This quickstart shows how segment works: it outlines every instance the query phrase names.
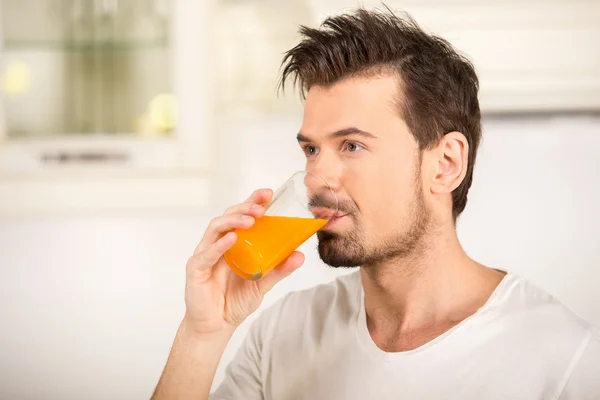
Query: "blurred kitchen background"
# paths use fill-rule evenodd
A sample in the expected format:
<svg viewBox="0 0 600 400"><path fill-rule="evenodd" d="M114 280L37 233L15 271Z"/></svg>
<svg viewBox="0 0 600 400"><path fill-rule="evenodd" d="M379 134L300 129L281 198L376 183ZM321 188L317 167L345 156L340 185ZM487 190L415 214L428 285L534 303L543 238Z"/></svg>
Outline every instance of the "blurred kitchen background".
<svg viewBox="0 0 600 400"><path fill-rule="evenodd" d="M303 114L297 93L276 94L276 82L282 53L296 43L298 24L317 25L325 16L353 8L358 2L341 0L0 0L0 400L148 399L160 375L183 311L184 266L210 218L259 187L276 187L294 171L303 168L303 157L294 140ZM457 227L466 251L483 263L520 274L553 294L586 319L600 326L600 0L418 0L387 0L387 6L412 14L426 29L446 37L473 60L480 76L484 132L468 206ZM308 254L305 266L269 293L263 308L287 292L327 281L346 271L334 271L320 263L313 239L301 247ZM254 315L236 334L225 353L214 384L218 384ZM364 7L380 6L380 2L363 0Z"/></svg>

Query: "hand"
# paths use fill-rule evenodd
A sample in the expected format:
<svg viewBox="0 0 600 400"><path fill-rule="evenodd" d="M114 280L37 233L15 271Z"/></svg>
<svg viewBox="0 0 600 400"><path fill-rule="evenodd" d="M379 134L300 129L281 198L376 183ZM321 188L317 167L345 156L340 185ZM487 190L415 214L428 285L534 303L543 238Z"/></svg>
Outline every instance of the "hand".
<svg viewBox="0 0 600 400"><path fill-rule="evenodd" d="M261 189L254 192L244 203L232 206L221 216L214 218L208 226L203 237L186 266L186 287L185 292L186 314L184 319L187 329L199 334L211 334L227 331L231 332L250 314L258 308L264 296L275 284L301 266L304 261L304 255L297 251L291 254L283 263L276 267L259 281L248 281L235 274L224 261L223 254L234 245L237 239L234 229L246 229L252 226L256 218L263 217L265 210L264 205L272 198L273 192L268 189Z"/></svg>

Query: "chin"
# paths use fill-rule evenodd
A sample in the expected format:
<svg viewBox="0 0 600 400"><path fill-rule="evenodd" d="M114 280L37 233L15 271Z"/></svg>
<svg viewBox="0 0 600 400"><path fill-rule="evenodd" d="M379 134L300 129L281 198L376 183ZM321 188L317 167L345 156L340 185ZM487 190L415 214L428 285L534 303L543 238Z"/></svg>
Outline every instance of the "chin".
<svg viewBox="0 0 600 400"><path fill-rule="evenodd" d="M353 268L361 265L362 255L362 250L358 248L358 242L352 240L347 237L343 236L331 231L320 231L318 234L319 241L318 246L318 252L321 259L324 263L332 267L337 268L341 267L346 268ZM353 245L349 245L349 242L353 243Z"/></svg>

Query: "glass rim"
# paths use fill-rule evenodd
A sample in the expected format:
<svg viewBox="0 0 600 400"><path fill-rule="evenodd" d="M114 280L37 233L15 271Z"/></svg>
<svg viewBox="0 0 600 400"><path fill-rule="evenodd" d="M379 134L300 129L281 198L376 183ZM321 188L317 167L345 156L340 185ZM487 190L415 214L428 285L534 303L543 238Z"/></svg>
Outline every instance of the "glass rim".
<svg viewBox="0 0 600 400"><path fill-rule="evenodd" d="M310 175L315 177L319 179L329 191L335 200L335 207L333 210L332 216L339 211L339 201L335 192L331 187L331 186L324 178L317 174L313 172L305 170L298 170L291 175L278 189L274 192L273 197L267 206L267 210L280 196L286 186L292 182L293 182L296 177L300 175ZM308 211L312 213L312 210L307 206Z"/></svg>

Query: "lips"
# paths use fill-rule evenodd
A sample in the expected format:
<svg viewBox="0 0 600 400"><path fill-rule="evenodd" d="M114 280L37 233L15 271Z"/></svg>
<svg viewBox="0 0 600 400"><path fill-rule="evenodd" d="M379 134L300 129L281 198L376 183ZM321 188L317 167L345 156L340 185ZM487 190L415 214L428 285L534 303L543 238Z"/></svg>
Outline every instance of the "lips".
<svg viewBox="0 0 600 400"><path fill-rule="evenodd" d="M332 217L332 213L333 214L335 210L328 207L312 207L311 210L312 214L317 218L328 219L334 218L336 214Z"/></svg>
<svg viewBox="0 0 600 400"><path fill-rule="evenodd" d="M349 214L343 213L337 213L331 217L330 220L334 220L334 221L343 217Z"/></svg>
<svg viewBox="0 0 600 400"><path fill-rule="evenodd" d="M334 226L337 222L349 214L344 214L338 213L331 217L327 223L322 229L328 229Z"/></svg>

